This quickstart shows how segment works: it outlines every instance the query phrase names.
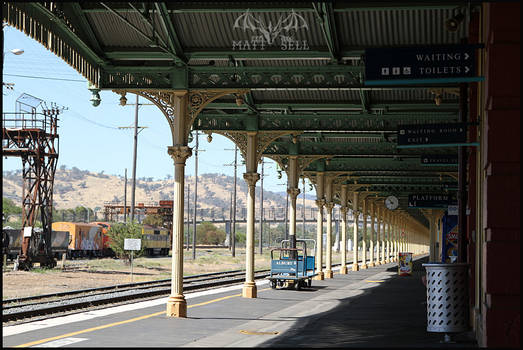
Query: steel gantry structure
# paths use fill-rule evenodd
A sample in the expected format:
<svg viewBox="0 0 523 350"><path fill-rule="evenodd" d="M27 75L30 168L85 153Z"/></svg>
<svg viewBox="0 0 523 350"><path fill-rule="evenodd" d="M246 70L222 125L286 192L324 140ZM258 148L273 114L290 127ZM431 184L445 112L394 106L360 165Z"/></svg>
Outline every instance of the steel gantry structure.
<svg viewBox="0 0 523 350"><path fill-rule="evenodd" d="M172 135L172 145L167 150L174 162L174 187L172 292L167 305L167 316L185 317L187 312L182 286L183 264L184 171L186 159L193 154L187 140L192 130L223 135L237 144L245 160L244 178L249 187L247 225L245 298L256 298L254 278L254 240L255 186L259 178L258 165L263 156L275 160L288 174L290 238L296 238L296 201L299 177L309 177L316 189L318 212L318 278L332 278L331 234L332 208L340 204L344 224L349 208L353 213L355 222L364 221L361 266L356 248L352 270L392 261L403 248L418 253L430 251L432 262L436 259L437 224L446 208L430 209L410 206L410 194L442 195L459 205L460 229L465 224L467 146L475 147L478 122L468 109L478 79L436 79L370 82L368 50L427 46L448 47L479 43L478 22L490 10L480 3L467 1L395 2L360 1L196 2L89 2L3 2L3 19L39 42L71 65L89 81L93 105L100 104L99 90L113 90L125 104L126 94L136 94L153 102L164 115ZM405 125L446 125L464 122L467 135L465 143L442 143L425 147L399 147L399 130ZM400 68L389 62L390 57L383 56L382 74L400 74ZM456 160L428 165L422 160L428 156ZM398 208L388 209L383 200L392 195L398 199ZM323 214L327 216L327 246L322 248ZM462 229L460 250L466 252L466 237ZM355 223L353 236L356 243L361 235ZM440 56L426 55L425 60L440 61ZM348 233L342 224L343 246ZM346 273L344 254L341 273ZM323 251L327 265L323 269ZM475 76L483 74L481 66Z"/></svg>

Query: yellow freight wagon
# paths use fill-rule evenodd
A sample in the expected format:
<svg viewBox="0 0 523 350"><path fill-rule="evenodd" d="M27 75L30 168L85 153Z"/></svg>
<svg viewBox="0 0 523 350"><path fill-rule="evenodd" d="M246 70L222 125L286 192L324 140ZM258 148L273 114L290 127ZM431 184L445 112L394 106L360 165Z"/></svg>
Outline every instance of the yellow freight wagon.
<svg viewBox="0 0 523 350"><path fill-rule="evenodd" d="M64 222L53 222L52 227L53 230L69 232L68 258L81 257L103 256L103 240L101 227L95 224Z"/></svg>
<svg viewBox="0 0 523 350"><path fill-rule="evenodd" d="M169 251L171 242L170 238L170 234L169 230L161 227L156 227L148 225L143 225L142 232L142 244L144 247L147 255L153 255L158 254L167 256Z"/></svg>

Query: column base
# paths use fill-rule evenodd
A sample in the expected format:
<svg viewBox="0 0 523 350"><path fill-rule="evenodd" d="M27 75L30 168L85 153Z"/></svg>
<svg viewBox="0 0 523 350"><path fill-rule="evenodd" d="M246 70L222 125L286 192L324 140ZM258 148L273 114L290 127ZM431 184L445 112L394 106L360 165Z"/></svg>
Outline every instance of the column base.
<svg viewBox="0 0 523 350"><path fill-rule="evenodd" d="M324 278L333 278L333 271L331 270L326 270L325 273Z"/></svg>
<svg viewBox="0 0 523 350"><path fill-rule="evenodd" d="M381 262L380 261L376 261L375 264L375 266L380 266L381 264Z"/></svg>
<svg viewBox="0 0 523 350"><path fill-rule="evenodd" d="M357 264L353 264L352 267L352 271L359 271L359 265Z"/></svg>
<svg viewBox="0 0 523 350"><path fill-rule="evenodd" d="M340 269L339 273L342 274L347 274L348 270L347 272L347 268L346 266L342 266Z"/></svg>
<svg viewBox="0 0 523 350"><path fill-rule="evenodd" d="M253 282L245 282L242 291L242 297L247 298L257 298L257 288L255 283Z"/></svg>
<svg viewBox="0 0 523 350"><path fill-rule="evenodd" d="M368 267L368 265L367 264L363 264L359 267L362 269L367 269Z"/></svg>
<svg viewBox="0 0 523 350"><path fill-rule="evenodd" d="M324 274L321 270L320 272L318 272L316 276L312 279L317 280L324 280Z"/></svg>
<svg viewBox="0 0 523 350"><path fill-rule="evenodd" d="M391 260L387 259L386 258L385 263L390 263L390 261Z"/></svg>
<svg viewBox="0 0 523 350"><path fill-rule="evenodd" d="M383 260L381 262L380 260L380 265L383 265L387 263L385 262L387 261Z"/></svg>
<svg viewBox="0 0 523 350"><path fill-rule="evenodd" d="M368 267L375 267L375 263L374 262L370 262L368 265Z"/></svg>
<svg viewBox="0 0 523 350"><path fill-rule="evenodd" d="M177 295L173 296L170 296L167 301L167 305L166 314L167 317L175 317L186 318L187 316L187 304L185 299L183 295Z"/></svg>

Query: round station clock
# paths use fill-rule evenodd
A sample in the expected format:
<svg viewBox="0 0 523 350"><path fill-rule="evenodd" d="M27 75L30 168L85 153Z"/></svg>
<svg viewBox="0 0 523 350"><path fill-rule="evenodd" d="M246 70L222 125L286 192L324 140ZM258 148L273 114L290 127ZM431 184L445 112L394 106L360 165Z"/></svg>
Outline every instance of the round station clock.
<svg viewBox="0 0 523 350"><path fill-rule="evenodd" d="M385 205L389 210L393 210L397 208L399 204L399 202L398 198L392 195L390 196L388 196L385 200Z"/></svg>

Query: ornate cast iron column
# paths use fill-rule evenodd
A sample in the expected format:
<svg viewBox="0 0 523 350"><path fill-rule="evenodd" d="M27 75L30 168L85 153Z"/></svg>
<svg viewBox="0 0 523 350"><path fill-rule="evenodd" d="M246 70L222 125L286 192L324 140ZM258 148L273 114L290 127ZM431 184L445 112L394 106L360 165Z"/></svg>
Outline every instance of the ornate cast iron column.
<svg viewBox="0 0 523 350"><path fill-rule="evenodd" d="M316 191L317 197L316 204L318 208L317 221L317 236L316 267L317 275L314 279L320 280L324 280L323 263L323 208L325 204L325 199L323 198L324 192L324 174L321 172L317 173L317 178Z"/></svg>
<svg viewBox="0 0 523 350"><path fill-rule="evenodd" d="M385 212L385 208L380 202L379 208L380 218L380 222L382 225L381 246L381 259L380 263L385 265L386 261L386 250L385 252L386 246L386 233Z"/></svg>
<svg viewBox="0 0 523 350"><path fill-rule="evenodd" d="M353 258L352 271L357 271L359 270L358 259L358 221L359 217L358 198L358 192L354 190L353 195L353 212L354 222L353 245Z"/></svg>
<svg viewBox="0 0 523 350"><path fill-rule="evenodd" d="M260 175L257 172L257 132L247 132L246 172L243 176L248 186L247 221L246 254L246 280L243 287L242 296L246 298L257 298L257 289L254 280L254 242L255 220L255 192L256 182L260 179Z"/></svg>
<svg viewBox="0 0 523 350"><path fill-rule="evenodd" d="M370 267L374 267L375 266L374 253L374 245L375 247L374 240L374 225L376 213L375 212L375 206L374 201L370 201L370 230L369 243L370 257L368 266Z"/></svg>
<svg viewBox="0 0 523 350"><path fill-rule="evenodd" d="M326 245L326 265L325 278L333 278L332 263L332 213L334 205L333 198L333 190L332 185L333 179L330 175L325 178L325 197L326 201L325 205L327 218L327 222Z"/></svg>
<svg viewBox="0 0 523 350"><path fill-rule="evenodd" d="M187 305L183 293L183 218L184 200L183 196L184 190L184 173L186 160L192 153L190 148L186 146L173 146L168 148L168 153L173 159L175 164L174 187L174 199L175 201L173 215L172 272L171 294L168 299L167 304L167 317L187 317Z"/></svg>
<svg viewBox="0 0 523 350"><path fill-rule="evenodd" d="M340 274L347 274L347 245L346 247L347 240L346 231L347 221L346 223L348 209L347 204L347 184L341 185L340 200L341 205L340 210L342 218L341 237L341 263Z"/></svg>
<svg viewBox="0 0 523 350"><path fill-rule="evenodd" d="M367 246L366 242L367 238L367 198L362 199L362 207L363 223L362 244L362 262L361 269L366 269L368 268L367 261Z"/></svg>
<svg viewBox="0 0 523 350"><path fill-rule="evenodd" d="M378 266L382 264L381 259L381 250L382 246L381 241L381 234L380 236L381 230L381 209L377 202L375 202L376 224L376 231L377 229L376 236L376 260L375 265Z"/></svg>
<svg viewBox="0 0 523 350"><path fill-rule="evenodd" d="M175 167L174 176L174 200L175 204L173 212L172 270L171 294L168 298L166 312L167 317L187 317L187 305L183 293L183 244L184 192L184 172L186 159L192 155L191 149L187 145L187 137L188 135L185 123L188 110L187 100L187 94L183 92L171 95L171 106L170 110L174 127L173 132L173 146L168 148L169 155L173 158Z"/></svg>
<svg viewBox="0 0 523 350"><path fill-rule="evenodd" d="M386 244L386 255L385 262L388 263L390 262L391 250L391 227L390 223L391 217L391 213L389 210L385 210L384 220L384 228Z"/></svg>
<svg viewBox="0 0 523 350"><path fill-rule="evenodd" d="M289 231L290 247L292 248L296 248L296 203L297 197L300 192L298 185L298 171L297 156L290 156L289 159L288 185L287 192L290 197L289 217L290 221Z"/></svg>

